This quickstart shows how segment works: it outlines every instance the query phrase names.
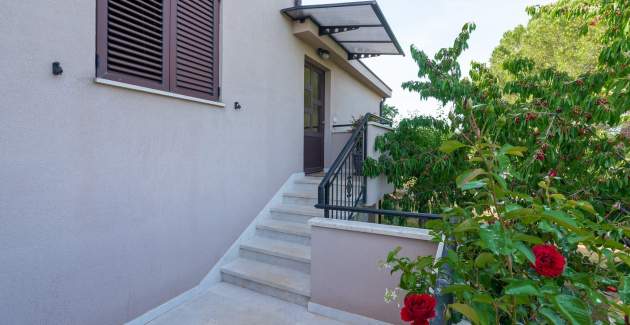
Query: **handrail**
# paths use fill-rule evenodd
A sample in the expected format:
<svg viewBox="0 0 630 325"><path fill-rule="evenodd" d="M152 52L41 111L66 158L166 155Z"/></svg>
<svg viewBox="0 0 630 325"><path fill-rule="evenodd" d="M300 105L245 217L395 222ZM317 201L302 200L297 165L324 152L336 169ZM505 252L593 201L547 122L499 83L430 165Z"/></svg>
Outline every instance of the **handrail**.
<svg viewBox="0 0 630 325"><path fill-rule="evenodd" d="M436 219L441 217L436 214L378 209L358 206L361 201L365 202L366 194L367 177L363 175L362 168L363 163L367 157L367 135L369 122L374 121L386 125L392 125L392 121L367 112L357 123L340 125L337 126L351 126L355 127L350 137L318 186L318 200L315 208L324 209L324 217L349 219L356 213L364 213L377 215L394 216L421 220ZM335 212L332 216L330 211Z"/></svg>
<svg viewBox="0 0 630 325"><path fill-rule="evenodd" d="M317 207L323 208L325 217L330 217L330 210L335 211L335 217L344 219L348 219L354 215L352 211L327 208L332 205L333 200L335 204L347 207L356 207L361 201L365 202L367 178L362 172L362 167L366 158L367 148L367 126L370 121L377 121L380 123L391 125L391 121L382 117L367 112L356 124L347 124L343 126L355 126L354 130L338 156L329 169L324 178L318 187L318 202Z"/></svg>

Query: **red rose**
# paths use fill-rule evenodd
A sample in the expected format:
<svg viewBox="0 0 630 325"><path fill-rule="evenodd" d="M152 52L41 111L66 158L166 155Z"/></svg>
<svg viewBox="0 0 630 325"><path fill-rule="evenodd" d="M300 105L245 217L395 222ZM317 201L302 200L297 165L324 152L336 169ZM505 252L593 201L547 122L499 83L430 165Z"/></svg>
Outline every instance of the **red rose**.
<svg viewBox="0 0 630 325"><path fill-rule="evenodd" d="M433 296L426 294L409 294L404 301L404 306L401 310L400 314L403 321L408 322L412 322L412 325L427 325L429 324L428 320L436 316L435 308L436 304L436 300Z"/></svg>
<svg viewBox="0 0 630 325"><path fill-rule="evenodd" d="M557 176L557 171L554 169L553 169L549 171L548 176L552 178L558 177Z"/></svg>
<svg viewBox="0 0 630 325"><path fill-rule="evenodd" d="M545 153L542 151L538 151L535 156L535 159L540 161L544 161L545 159Z"/></svg>
<svg viewBox="0 0 630 325"><path fill-rule="evenodd" d="M565 259L563 255L559 252L555 246L551 245L535 245L532 249L535 256L536 260L534 265L532 265L536 272L541 275L547 277L557 277L561 275L564 269L565 263Z"/></svg>

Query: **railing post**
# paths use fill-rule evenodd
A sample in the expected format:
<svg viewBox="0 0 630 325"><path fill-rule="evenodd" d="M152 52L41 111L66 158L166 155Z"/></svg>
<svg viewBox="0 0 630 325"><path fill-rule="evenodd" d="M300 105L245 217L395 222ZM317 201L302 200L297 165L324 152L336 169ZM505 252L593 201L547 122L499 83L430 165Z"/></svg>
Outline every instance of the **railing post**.
<svg viewBox="0 0 630 325"><path fill-rule="evenodd" d="M363 160L362 165L365 166L365 163L367 159L367 148L368 148L367 144L368 138L369 116L370 115L366 115L364 128L363 135ZM363 173L363 188L362 190L363 194L362 203L365 204L367 199L367 176L365 176L365 171L364 167L362 171Z"/></svg>
<svg viewBox="0 0 630 325"><path fill-rule="evenodd" d="M330 193L329 193L330 191L328 186L327 185L324 189L324 203L327 207L330 203L328 202L330 201L329 197ZM326 208L324 210L324 216L325 218L329 218L329 210L330 209Z"/></svg>

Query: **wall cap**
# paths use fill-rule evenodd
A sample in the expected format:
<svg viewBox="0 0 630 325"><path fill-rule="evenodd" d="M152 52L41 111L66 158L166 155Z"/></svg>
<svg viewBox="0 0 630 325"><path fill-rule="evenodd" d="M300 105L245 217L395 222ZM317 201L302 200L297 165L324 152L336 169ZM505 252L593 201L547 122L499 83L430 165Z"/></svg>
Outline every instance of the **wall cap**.
<svg viewBox="0 0 630 325"><path fill-rule="evenodd" d="M342 230L347 231L351 231L390 236L404 238L432 241L433 237L427 229L412 228L363 222L324 218L317 217L309 219L309 224L313 227L317 227Z"/></svg>

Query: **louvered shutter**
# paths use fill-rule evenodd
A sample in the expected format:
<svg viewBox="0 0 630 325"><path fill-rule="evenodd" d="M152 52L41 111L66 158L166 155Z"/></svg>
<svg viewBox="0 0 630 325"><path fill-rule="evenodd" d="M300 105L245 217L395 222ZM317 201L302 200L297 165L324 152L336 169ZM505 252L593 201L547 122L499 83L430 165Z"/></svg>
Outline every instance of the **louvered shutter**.
<svg viewBox="0 0 630 325"><path fill-rule="evenodd" d="M218 100L218 83L219 77L218 52L219 0L172 0L171 7L172 20L171 29L170 64L171 69L170 76L171 91L186 95L214 100Z"/></svg>
<svg viewBox="0 0 630 325"><path fill-rule="evenodd" d="M168 26L169 10L169 0L102 0L98 2L97 53L97 75L108 79L165 90L169 89L168 78L168 52L165 48L169 38Z"/></svg>

